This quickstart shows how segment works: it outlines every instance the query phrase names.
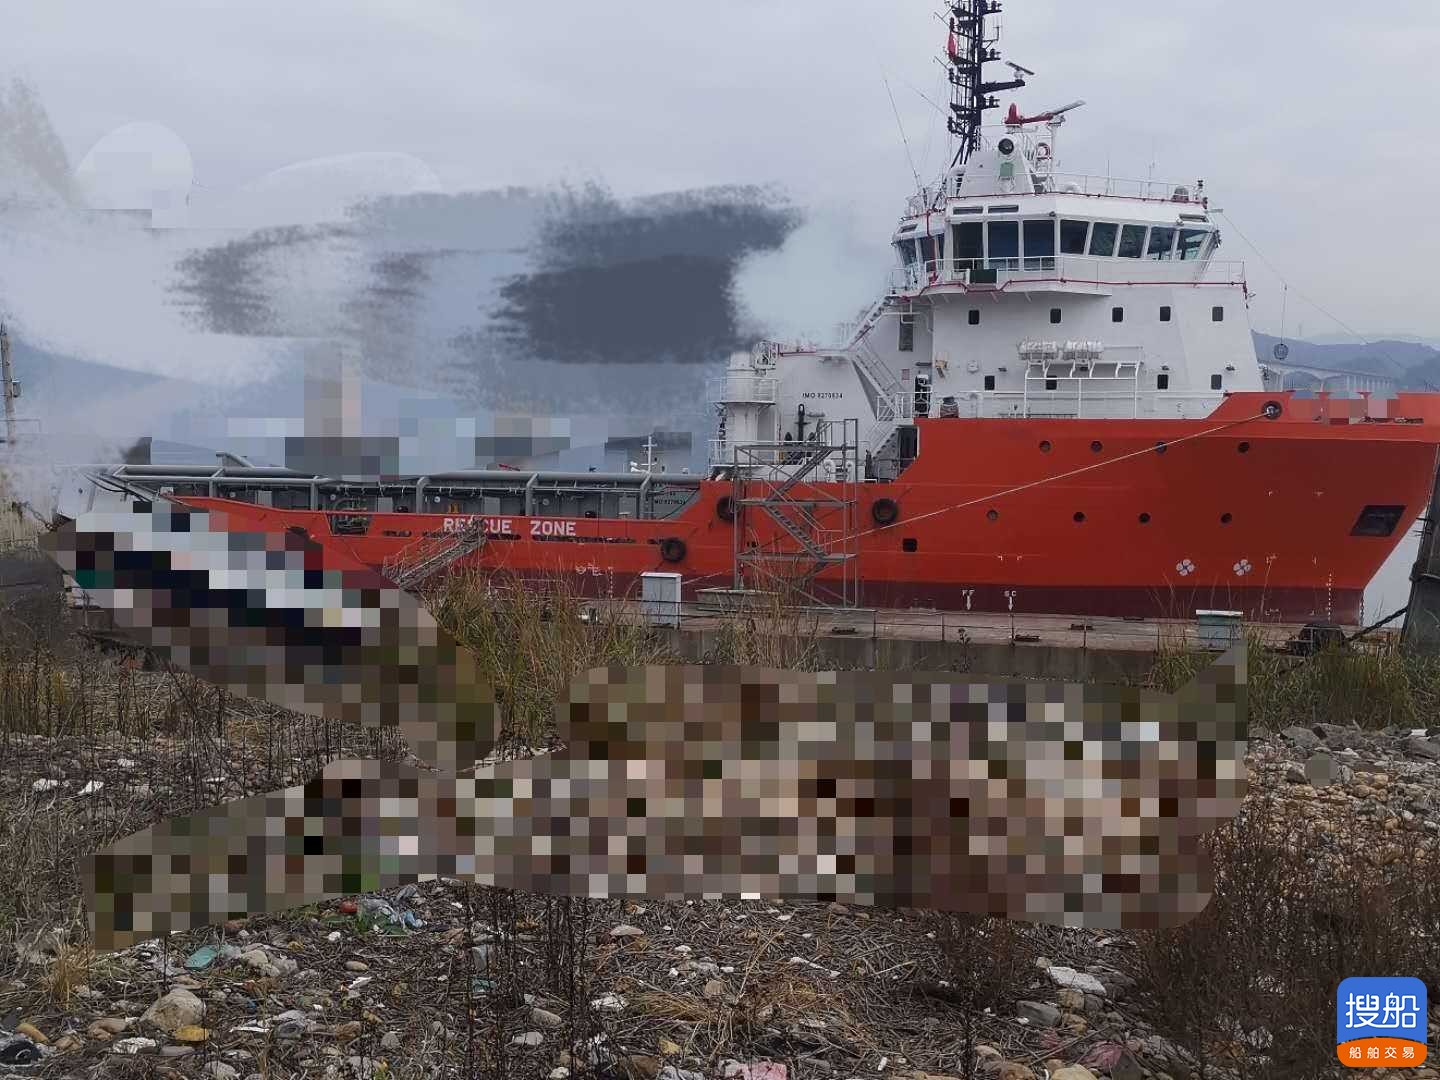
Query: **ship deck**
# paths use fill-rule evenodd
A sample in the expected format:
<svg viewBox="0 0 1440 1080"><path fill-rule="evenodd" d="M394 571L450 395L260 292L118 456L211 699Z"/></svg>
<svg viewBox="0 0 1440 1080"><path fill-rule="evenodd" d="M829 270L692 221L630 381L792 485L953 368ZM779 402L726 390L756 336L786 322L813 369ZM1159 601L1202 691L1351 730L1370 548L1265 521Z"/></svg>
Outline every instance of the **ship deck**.
<svg viewBox="0 0 1440 1080"><path fill-rule="evenodd" d="M773 609L760 606L753 616L761 626L772 626L781 634L797 636L984 645L1041 646L1073 650L1150 652L1200 650L1210 647L1197 620L1163 619L1136 620L1053 614L999 614L972 612L822 608ZM677 606L653 601L585 601L587 608L629 618L650 618L692 632L717 631L738 617L712 603L685 603ZM1244 623L1245 634L1269 648L1281 649L1302 634L1303 626L1297 623ZM1384 634L1373 634L1368 642L1378 645L1385 641Z"/></svg>

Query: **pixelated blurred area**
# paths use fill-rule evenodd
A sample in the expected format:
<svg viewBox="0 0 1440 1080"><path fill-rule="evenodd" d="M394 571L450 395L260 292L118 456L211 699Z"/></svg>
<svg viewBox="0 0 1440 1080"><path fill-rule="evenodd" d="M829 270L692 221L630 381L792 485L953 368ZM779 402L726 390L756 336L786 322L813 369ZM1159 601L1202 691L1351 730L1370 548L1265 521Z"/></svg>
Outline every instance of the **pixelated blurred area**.
<svg viewBox="0 0 1440 1080"><path fill-rule="evenodd" d="M1231 1062L1236 1010L1275 1036L1270 1046L1245 1050L1251 1075L1305 1076L1304 1061L1334 1059L1321 1016L1361 950L1381 970L1433 969L1440 861L1421 809L1429 738L1340 724L1344 716L1395 716L1380 679L1423 675L1409 660L1341 655L1300 662L1256 648L1242 655L1158 654L1147 692L934 674L796 673L825 663L808 637L783 650L765 645L790 624L762 622L693 668L643 621L593 624L578 596L460 576L424 599L496 688L508 737L472 779L418 769L395 724L368 728L229 694L136 648L91 649L61 627L0 625L0 857L8 887L0 896L0 1015L19 1016L50 1037L68 1071L195 1050L190 1065L263 1054L276 1075L297 1075L332 1051L409 1076L649 1076L673 1061L676 1078L860 1076L905 1056L904 1080L964 1074L973 1041L975 1075L1015 1075L1052 1058L1088 1065L1094 1076L1194 1075L1218 1053ZM213 623L212 643L231 640L230 626L152 566L188 566L220 514L137 546L169 553L103 596L142 612L137 639ZM342 581L335 625L365 623L367 587L322 561L311 599L287 601L301 626L328 582ZM203 1043L188 1044L140 1015L184 991L205 1004ZM260 609L280 604L275 583L252 568L209 582L212 600L244 584ZM109 569L138 543L90 532L60 544ZM1248 703L1263 711L1268 731L1239 771ZM280 564L310 551L298 536L278 544ZM1225 818L1247 782L1252 789L1241 815ZM1335 694L1363 674L1367 693ZM1394 817L1366 816L1388 796ZM1337 723L1315 725L1317 701Z"/></svg>
<svg viewBox="0 0 1440 1080"><path fill-rule="evenodd" d="M101 853L92 865L94 938L104 948L244 915L260 896L267 912L444 875L531 893L666 899L748 897L820 899L865 905L971 912L1062 925L1134 929L1177 926L1200 912L1210 895L1210 864L1196 838L1237 812L1245 791L1243 653L1237 649L1198 683L1174 697L1116 688L951 680L949 676L791 672L723 667L600 669L577 680L561 710L566 753L496 763L472 779L447 778L381 762L337 761L310 785L227 805L190 820L169 822Z"/></svg>
<svg viewBox="0 0 1440 1080"><path fill-rule="evenodd" d="M722 665L609 667L580 676L555 708L561 753L487 764L475 778L455 778L494 748L498 726L493 693L474 662L413 598L367 570L324 566L319 547L302 534L232 532L223 517L162 502L88 514L46 538L46 548L78 586L115 614L116 622L182 667L232 691L304 713L401 731L418 759L450 775L426 774L387 762L337 761L317 781L161 825L97 855L91 867L93 935L99 948L244 915L444 875L534 893L572 896L817 898L878 906L931 908L1075 926L1145 928L1179 925L1201 911L1210 894L1210 868L1197 839L1237 813L1245 795L1245 656L1239 645L1174 696L1136 689L877 672L813 673Z"/></svg>
<svg viewBox="0 0 1440 1080"><path fill-rule="evenodd" d="M418 760L452 771L470 766L494 747L494 698L472 659L414 598L363 567L338 565L307 537L291 532L259 533L227 530L223 517L163 503L135 503L119 511L94 511L44 537L44 548L76 586L113 617L116 626L185 669L236 694L311 715L378 728L398 728Z"/></svg>

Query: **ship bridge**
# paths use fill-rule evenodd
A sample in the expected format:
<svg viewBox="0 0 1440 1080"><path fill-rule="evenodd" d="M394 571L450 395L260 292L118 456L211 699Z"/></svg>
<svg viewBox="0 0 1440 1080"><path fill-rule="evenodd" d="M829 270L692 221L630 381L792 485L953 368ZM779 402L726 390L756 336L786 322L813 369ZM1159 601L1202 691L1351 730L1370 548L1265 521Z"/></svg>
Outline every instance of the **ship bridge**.
<svg viewBox="0 0 1440 1080"><path fill-rule="evenodd" d="M1013 123L983 139L973 159L955 169L936 188L913 195L892 239L899 262L888 284L892 293L909 299L931 290L1107 293L1115 287L1142 284L1243 286L1245 264L1214 259L1220 240L1201 181L1192 186L1155 180L1130 180L1054 171L1056 137L1061 116L1051 116L1046 133Z"/></svg>

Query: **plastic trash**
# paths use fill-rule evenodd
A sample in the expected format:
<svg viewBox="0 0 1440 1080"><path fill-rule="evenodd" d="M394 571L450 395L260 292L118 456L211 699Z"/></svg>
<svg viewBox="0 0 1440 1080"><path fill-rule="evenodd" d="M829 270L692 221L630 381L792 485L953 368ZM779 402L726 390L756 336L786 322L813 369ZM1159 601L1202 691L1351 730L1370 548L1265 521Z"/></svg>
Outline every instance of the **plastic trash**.
<svg viewBox="0 0 1440 1080"><path fill-rule="evenodd" d="M185 961L185 968L194 971L204 970L220 956L220 951L216 946L206 945L194 951Z"/></svg>
<svg viewBox="0 0 1440 1080"><path fill-rule="evenodd" d="M38 1062L42 1056L42 1050L33 1040L23 1035L8 1035L0 1034L0 1065L28 1065Z"/></svg>

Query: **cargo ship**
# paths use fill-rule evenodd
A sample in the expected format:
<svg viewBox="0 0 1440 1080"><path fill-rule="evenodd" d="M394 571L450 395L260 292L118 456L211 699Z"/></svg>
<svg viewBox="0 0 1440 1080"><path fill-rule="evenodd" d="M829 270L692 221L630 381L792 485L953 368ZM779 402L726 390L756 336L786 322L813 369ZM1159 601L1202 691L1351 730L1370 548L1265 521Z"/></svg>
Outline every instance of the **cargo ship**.
<svg viewBox="0 0 1440 1080"><path fill-rule="evenodd" d="M677 475L652 467L626 473L466 470L423 476L346 478L254 467L119 466L96 474L98 485L135 497L163 497L222 514L230 528L303 531L337 564L371 566L405 587L457 566L526 577L563 577L585 595L629 597L644 573L679 574L685 598L778 593L826 605L1190 618L1197 609L1239 610L1252 620L1358 622L1365 588L1428 503L1440 448L1440 394L1299 392L1269 389L1252 342L1244 264L1220 258L1221 237L1204 183L1133 181L1061 172L1059 138L1082 101L1028 116L1015 104L994 128L984 120L1033 73L1012 64L1010 78L987 78L998 61L995 0L953 0L943 58L952 85L950 166L909 198L892 237L896 263L887 286L834 349L766 342L732 358L714 384L717 426L705 475Z"/></svg>

